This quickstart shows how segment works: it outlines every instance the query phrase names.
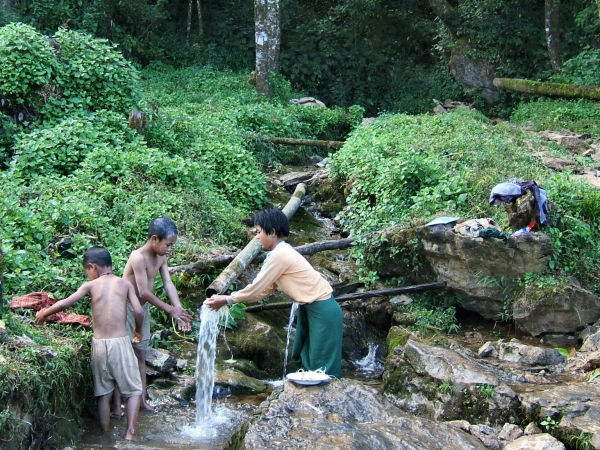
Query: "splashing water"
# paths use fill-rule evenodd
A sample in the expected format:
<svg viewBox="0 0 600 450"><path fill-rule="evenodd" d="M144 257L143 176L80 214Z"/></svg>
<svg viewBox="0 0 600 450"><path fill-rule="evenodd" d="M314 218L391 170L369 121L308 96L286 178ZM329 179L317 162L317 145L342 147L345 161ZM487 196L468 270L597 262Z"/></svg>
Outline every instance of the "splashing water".
<svg viewBox="0 0 600 450"><path fill-rule="evenodd" d="M219 330L218 326L222 317L229 314L229 309L227 306L221 307L218 311L214 311L203 304L201 310L195 373L196 387L196 427L206 423L212 413L211 406L212 396L214 385L214 372L216 352L216 341Z"/></svg>
<svg viewBox="0 0 600 450"><path fill-rule="evenodd" d="M287 329L287 333L285 353L284 362L283 378L285 381L286 372L287 368L288 352L292 328L294 318L298 307L298 303L293 302L291 307L289 321Z"/></svg>
<svg viewBox="0 0 600 450"><path fill-rule="evenodd" d="M376 376L382 372L384 368L382 364L377 360L377 354L378 346L374 343L368 343L368 352L366 356L359 360L353 362L359 371L367 375L372 375Z"/></svg>

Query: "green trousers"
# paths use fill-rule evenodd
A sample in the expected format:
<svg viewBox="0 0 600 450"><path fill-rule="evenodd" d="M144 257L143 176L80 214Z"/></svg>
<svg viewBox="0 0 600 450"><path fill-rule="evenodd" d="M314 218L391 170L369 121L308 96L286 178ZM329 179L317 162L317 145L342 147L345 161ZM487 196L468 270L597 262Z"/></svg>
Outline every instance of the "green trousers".
<svg viewBox="0 0 600 450"><path fill-rule="evenodd" d="M292 354L292 359L306 370L312 370L323 369L327 374L341 379L341 366L343 323L343 313L333 295L329 300L317 301L310 304L300 305L298 309L296 331Z"/></svg>

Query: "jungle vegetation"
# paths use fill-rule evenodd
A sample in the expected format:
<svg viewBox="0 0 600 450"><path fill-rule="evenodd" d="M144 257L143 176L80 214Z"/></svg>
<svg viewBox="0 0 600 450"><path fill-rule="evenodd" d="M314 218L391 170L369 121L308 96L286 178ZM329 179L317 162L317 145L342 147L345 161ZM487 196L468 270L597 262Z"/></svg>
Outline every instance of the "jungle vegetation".
<svg viewBox="0 0 600 450"><path fill-rule="evenodd" d="M548 231L556 249L545 277L575 277L587 288L600 294L600 194L587 183L547 169L531 152L532 145L556 156L569 156L568 149L531 134L531 130L566 129L600 138L598 106L593 101L540 98L502 91L486 96L487 83L465 79L463 67L475 68L485 75L600 86L600 18L597 1L560 2L560 15L553 32L559 37L560 48L547 46L547 1L487 0L419 1L349 0L306 1L280 0L281 45L277 70L269 74L270 97L257 93L250 74L255 67L253 2L203 0L189 18L190 1L136 0L0 0L0 234L3 298L0 308L0 439L31 428L6 407L17 399L50 422L36 431L43 438L61 419L62 410L82 411L83 401L65 402L68 395L42 374L52 370L72 379L84 395L90 378L76 356L90 338L87 330L62 331L60 337L32 325L31 312L11 313L7 303L13 296L45 290L60 298L73 291L84 279L80 257L89 245L105 245L111 252L119 275L130 252L143 243L150 219L167 214L178 224L181 234L170 264L189 263L198 251L224 246L241 246L246 238L244 220L268 202L265 168L305 161L312 153L329 158L331 173L341 189L353 185L338 220L350 235L425 220L441 211L466 217L486 215L506 225L503 211L486 203L492 186L509 178L534 179L548 191L554 207ZM306 146L298 149L247 140L252 134L347 141L341 150L330 153ZM431 115L432 99L461 101L472 106L441 115ZM135 108L148 117L142 134L128 126L128 113ZM290 99L309 95L324 101L328 108L308 108L290 103ZM384 282L369 267L360 245L353 255L364 267L366 282ZM10 336L26 336L37 345L27 349L10 343ZM202 285L206 280L177 277L177 285ZM579 167L596 167L592 158L576 156ZM42 347L53 348L59 357L46 359ZM171 324L157 311L154 318L165 328ZM365 116L378 117L368 126L360 126ZM83 302L75 312L88 313L90 307Z"/></svg>

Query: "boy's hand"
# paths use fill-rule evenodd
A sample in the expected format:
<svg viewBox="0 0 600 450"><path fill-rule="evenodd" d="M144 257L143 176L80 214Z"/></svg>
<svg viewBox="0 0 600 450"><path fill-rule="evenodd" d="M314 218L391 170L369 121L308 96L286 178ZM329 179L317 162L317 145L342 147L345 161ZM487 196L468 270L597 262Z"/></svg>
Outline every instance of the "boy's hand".
<svg viewBox="0 0 600 450"><path fill-rule="evenodd" d="M39 325L45 322L46 321L46 317L44 313L45 309L42 309L36 313L35 322L35 324Z"/></svg>
<svg viewBox="0 0 600 450"><path fill-rule="evenodd" d="M179 306L173 306L171 313L172 317L177 320L179 329L182 331L191 331L191 323L192 317L183 307Z"/></svg>
<svg viewBox="0 0 600 450"><path fill-rule="evenodd" d="M134 332L134 336L132 340L132 343L136 344L142 341L142 337L141 333L136 330Z"/></svg>

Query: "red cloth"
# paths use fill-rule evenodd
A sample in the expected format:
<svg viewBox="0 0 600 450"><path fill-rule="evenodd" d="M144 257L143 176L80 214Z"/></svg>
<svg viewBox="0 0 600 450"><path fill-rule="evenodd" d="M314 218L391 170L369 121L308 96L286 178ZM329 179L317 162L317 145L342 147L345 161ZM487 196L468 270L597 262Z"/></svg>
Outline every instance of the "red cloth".
<svg viewBox="0 0 600 450"><path fill-rule="evenodd" d="M35 312L52 305L58 301L45 292L35 292L14 298L10 303L10 307L14 309L23 308L33 309ZM61 312L59 312L50 316L45 320L65 324L79 324L89 328L91 325L91 320L89 316L85 315Z"/></svg>

